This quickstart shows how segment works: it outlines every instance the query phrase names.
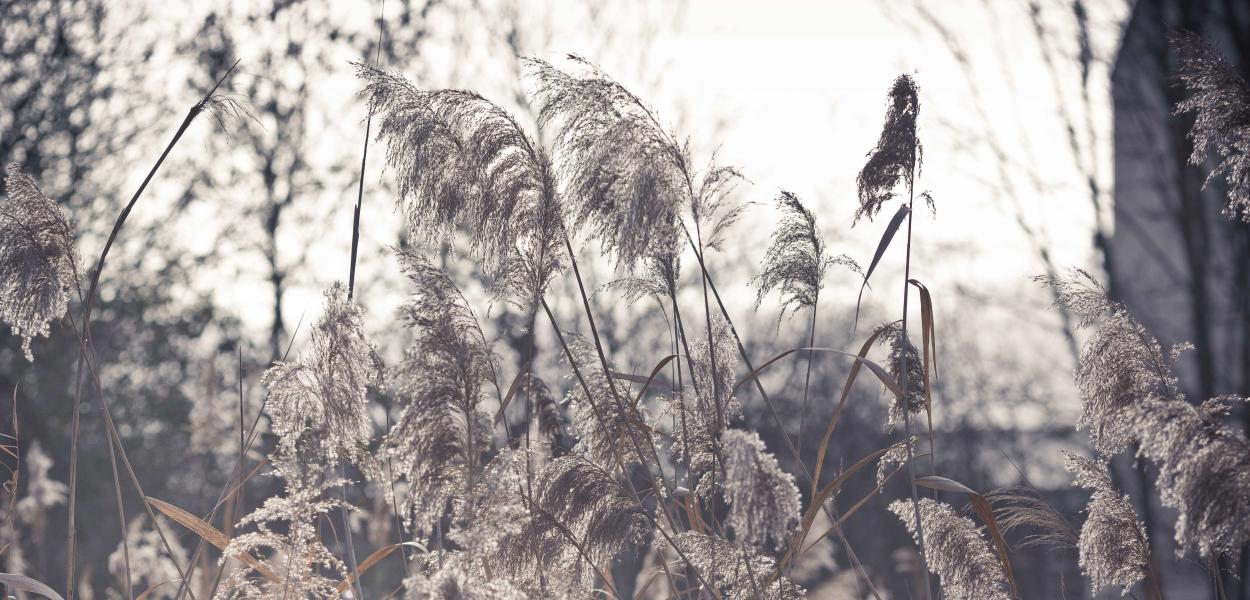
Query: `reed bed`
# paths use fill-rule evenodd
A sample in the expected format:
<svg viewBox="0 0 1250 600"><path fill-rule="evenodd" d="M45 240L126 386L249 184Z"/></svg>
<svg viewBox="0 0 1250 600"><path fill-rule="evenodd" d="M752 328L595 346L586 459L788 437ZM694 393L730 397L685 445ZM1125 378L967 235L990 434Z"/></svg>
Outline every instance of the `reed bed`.
<svg viewBox="0 0 1250 600"><path fill-rule="evenodd" d="M409 342L400 362L387 365L371 342L354 284L364 182L357 192L348 280L325 290L323 311L301 352L273 363L263 376L268 431L276 442L255 458L262 419L240 419L238 458L211 509L198 514L144 494L142 465L132 465L115 427L91 336L92 311L110 248L161 165L200 114L238 115L242 106L210 89L191 109L116 223L83 288L73 222L19 165L9 166L0 218L0 314L33 362L32 340L68 323L79 341L69 485L51 481L38 445L26 450L27 497L16 498L18 470L13 468L6 518L34 522L50 504L69 502L68 579L61 591L16 573L0 575L10 589L61 599L75 595L77 463L81 403L95 399L107 430L118 517L127 524L125 496L141 498L146 525L120 530L118 574L126 598L363 598L362 575L396 555L405 575L386 585L408 598L612 598L622 596L616 565L627 557L642 566L634 595L661 598L800 598L807 593L793 577L795 564L826 538L837 540L866 595L881 599L890 566L861 564L843 524L886 506L914 538L924 568L916 598L1025 598L1012 569L1013 544L1074 548L1090 586L1162 598L1151 534L1107 471L1112 458L1128 452L1155 466L1160 502L1175 511L1176 547L1212 569L1250 541L1250 442L1222 419L1241 398L1221 397L1195 404L1179 393L1172 367L1185 348L1165 349L1089 275L1081 271L1042 280L1089 332L1075 376L1091 452L1065 456L1076 485L1093 492L1083 515L1064 515L1026 488L980 492L942 475L933 414L940 410L937 312L923 273L911 272L918 200L936 215L934 197L922 191L921 96L916 76L900 75L887 92L882 133L860 170L854 224L882 231L865 270L849 256L832 256L815 213L792 192L777 193L779 221L752 285L757 308L777 294L782 312L807 317L807 339L776 356L753 356L725 304L708 263L743 215L740 169L693 156L689 144L640 98L584 57L558 63L526 60L530 97L549 147L504 109L471 90L424 90L393 71L355 64L368 114L362 173L370 143L382 146L409 243L393 250L411 293L397 315ZM1195 163L1217 154L1213 178L1228 178L1228 216L1245 218L1250 122L1246 84L1201 39L1177 38L1192 96L1176 109L1197 114ZM624 373L598 326L604 310L582 276L580 247L594 244L622 277L608 286L664 306L671 350L640 375ZM902 296L892 320L835 337L817 316L829 268L846 268L859 279L861 300L884 256L903 252ZM458 247L475 260L497 301L510 303L525 314L532 344L517 373L507 373L461 286L419 248ZM845 455L834 440L854 383L863 374L882 387L892 444L861 456ZM378 489L394 529L368 556L357 556L352 513L355 487ZM796 360L804 364L798 426L789 432L761 375ZM746 394L757 394L782 432L780 447L769 448L742 416ZM812 364L843 360L850 368L836 399L811 396ZM565 379L545 381L534 369L536 328L550 329ZM282 482L276 496L244 499L240 491L260 472ZM571 282L577 319L556 317L554 282ZM400 406L381 428L373 406L377 394L390 394ZM895 476L906 480L907 496L892 499L881 493ZM839 497L848 481L872 481L869 494ZM813 402L833 403L829 421L809 422ZM695 270L696 289L683 295L682 265ZM16 436L0 449L17 457Z"/></svg>

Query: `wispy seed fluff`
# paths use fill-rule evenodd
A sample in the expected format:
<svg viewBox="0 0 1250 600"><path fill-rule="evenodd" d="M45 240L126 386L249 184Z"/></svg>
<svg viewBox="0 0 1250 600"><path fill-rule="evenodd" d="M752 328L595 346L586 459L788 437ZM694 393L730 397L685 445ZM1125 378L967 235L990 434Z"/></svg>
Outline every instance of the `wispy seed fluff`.
<svg viewBox="0 0 1250 600"><path fill-rule="evenodd" d="M1146 530L1133 508L1130 499L1115 488L1105 465L1093 460L1065 452L1065 469L1075 475L1075 484L1093 491L1086 509L1087 517L1081 528L1078 543L1080 568L1091 581L1094 592L1106 587L1119 587L1125 595L1146 576L1150 559L1150 552Z"/></svg>
<svg viewBox="0 0 1250 600"><path fill-rule="evenodd" d="M405 600L526 600L530 597L521 589L510 582L499 578L489 578L465 565L468 556L461 552L444 552L439 556L432 552L418 560L419 564L414 573L404 580Z"/></svg>
<svg viewBox="0 0 1250 600"><path fill-rule="evenodd" d="M332 600L341 596L336 588L349 572L343 562L325 546L321 533L321 526L333 510L345 508L344 503L329 496L326 491L345 484L344 480L326 479L302 466L289 461L274 461L275 473L284 480L284 494L268 497L263 504L241 520L240 527L251 530L231 539L224 553L228 556L243 556L266 557L256 566L235 569L223 582L213 600L272 600L276 598L305 598L319 600ZM258 568L266 570L269 577L262 578L255 576Z"/></svg>
<svg viewBox="0 0 1250 600"><path fill-rule="evenodd" d="M1007 581L1001 563L975 523L969 519L958 515L948 505L923 497L919 502L920 519L925 538L922 545L929 570L939 576L944 597L953 600L1011 600ZM888 508L900 518L912 535L916 535L915 511L910 500L896 500Z"/></svg>
<svg viewBox="0 0 1250 600"><path fill-rule="evenodd" d="M1117 454L1135 440L1139 442L1138 454L1155 462L1160 472L1157 484L1163 504L1177 511L1176 540L1181 549L1195 549L1206 558L1225 553L1235 556L1250 537L1250 444L1242 434L1221 424L1230 403L1244 400L1231 397L1214 398L1196 407L1179 393L1171 368L1183 346L1178 346L1165 358L1159 344L1121 305L1110 302L1089 275L1078 271L1066 279L1049 283L1059 286L1060 301L1087 326L1100 316L1104 319L1083 350L1076 376L1083 400L1082 425L1088 427L1096 449L1103 455Z"/></svg>
<svg viewBox="0 0 1250 600"><path fill-rule="evenodd" d="M1178 74L1190 95L1174 107L1177 114L1194 114L1195 120L1189 135L1194 147L1188 162L1196 166L1202 165L1209 155L1214 154L1218 162L1207 177L1206 184L1220 176L1226 177L1227 201L1224 212L1228 217L1250 222L1250 88L1235 68L1224 59L1208 42L1193 34L1178 34L1172 40L1179 63Z"/></svg>
<svg viewBox="0 0 1250 600"><path fill-rule="evenodd" d="M561 169L577 226L589 225L591 235L599 239L605 252L615 253L618 264L630 270L644 258L670 256L676 253L678 238L677 218L683 203L693 196L687 149L657 123L652 112L637 97L583 58L572 56L568 57L583 73L571 74L540 60L527 60L530 78L536 88L533 95L539 109L539 123L554 128Z"/></svg>
<svg viewBox="0 0 1250 600"><path fill-rule="evenodd" d="M687 389L669 398L669 410L676 416L677 424L674 433L673 453L688 463L691 486L699 497L710 498L716 491L715 476L719 469L716 446L732 418L741 412L741 406L732 393L735 380L734 371L737 365L737 346L728 325L723 319L713 317L712 346L702 336L693 342L691 350L694 368L693 378L694 390ZM716 365L713 369L713 353Z"/></svg>
<svg viewBox="0 0 1250 600"><path fill-rule="evenodd" d="M875 334L880 341L889 345L887 368L890 375L906 392L904 399L891 394L892 401L888 413L887 427L891 432L899 424L903 423L909 414L914 415L921 414L926 408L926 398L924 388L924 376L923 363L918 349L903 334L898 322L880 325Z"/></svg>
<svg viewBox="0 0 1250 600"><path fill-rule="evenodd" d="M383 452L390 458L393 471L408 482L409 492L400 499L399 511L418 532L429 532L451 502L467 502L480 474L476 470L484 452L489 451L490 415L483 405L487 387L495 385L495 358L471 309L452 281L420 255L402 250L399 255L403 270L417 288L410 301L401 308L401 315L413 333L413 341L391 374L404 408L383 442Z"/></svg>
<svg viewBox="0 0 1250 600"><path fill-rule="evenodd" d="M691 565L696 569L704 581L720 590L722 597L728 600L794 600L806 597L806 591L785 577L767 584L777 565L773 558L756 548L746 544L731 542L719 537L687 531L670 537Z"/></svg>
<svg viewBox="0 0 1250 600"><path fill-rule="evenodd" d="M918 438L915 435L908 439L893 445L878 459L878 466L876 476L876 485L881 488L892 472L891 470L906 464ZM883 492L884 488L879 491Z"/></svg>
<svg viewBox="0 0 1250 600"><path fill-rule="evenodd" d="M1159 343L1121 304L1108 300L1102 286L1085 271L1075 270L1062 278L1041 281L1057 288L1059 304L1078 319L1079 328L1099 324L1083 346L1074 377L1082 400L1082 410L1077 429L1086 429L1095 448L1099 453L1109 456L1123 451L1136 437L1136 428L1128 428L1130 413L1137 404L1154 395L1177 397L1176 379L1172 375L1172 364L1183 347L1177 347L1166 357Z"/></svg>
<svg viewBox="0 0 1250 600"><path fill-rule="evenodd" d="M566 403L570 411L571 431L577 438L576 451L601 466L615 465L618 454L624 462L648 463L647 456L638 456L639 448L634 445L634 440L648 440L650 435L648 429L652 424L646 412L635 407L632 401L633 395L625 382L618 378L609 378L604 372L593 343L581 336L569 335L570 349L586 387L570 372L567 378L571 386L566 396ZM612 383L617 387L614 393ZM567 356L563 362L567 365Z"/></svg>
<svg viewBox="0 0 1250 600"><path fill-rule="evenodd" d="M1156 399L1146 400L1134 417L1133 428L1140 433L1139 454L1155 462L1160 472L1156 483L1163 505L1177 511L1175 530L1177 544L1182 549L1196 549L1203 558L1211 558L1223 554L1238 556L1246 543L1250 541L1250 443L1243 435L1224 424L1231 403L1245 403L1243 398L1219 397L1196 406L1183 401Z"/></svg>
<svg viewBox="0 0 1250 600"><path fill-rule="evenodd" d="M872 220L886 202L894 198L896 188L903 182L910 188L914 185L914 178L921 165L923 152L917 133L917 121L919 109L918 88L911 75L903 74L896 78L889 94L889 103L883 128L876 146L869 152L867 161L857 178L859 206L855 214L855 223L862 217ZM925 195L931 209L933 200Z"/></svg>
<svg viewBox="0 0 1250 600"><path fill-rule="evenodd" d="M421 90L399 75L358 63L357 75L367 83L361 93L379 119L377 139L388 141L387 164L395 173L400 206L407 218L409 235L418 239L447 239L460 226L472 232L468 242L475 256L482 259L500 289L524 306L531 306L545 291L552 277L563 267L564 209L550 160L544 148L523 131L512 115L478 94L462 90Z"/></svg>
<svg viewBox="0 0 1250 600"><path fill-rule="evenodd" d="M464 508L472 507L472 513L457 514L447 535L451 546L457 548L458 561L443 561L443 569L456 568L466 577L461 582L476 581L505 585L503 589L516 588L538 592L542 584L538 574L534 573L535 557L525 534L532 526L524 495L529 490L526 474L526 456L524 450L503 450L486 465L472 492L474 501L459 504Z"/></svg>
<svg viewBox="0 0 1250 600"><path fill-rule="evenodd" d="M631 550L642 541L648 529L648 522L639 505L627 497L626 489L606 470L576 453L550 460L536 476L533 487L533 497L536 507L533 527L529 534L533 540L530 552L536 552L542 563L555 569L564 568L573 580L586 583L592 582L597 575L581 554L583 550L596 567L608 568L621 553ZM569 538L570 534L583 548L579 551Z"/></svg>
<svg viewBox="0 0 1250 600"><path fill-rule="evenodd" d="M774 455L769 453L756 432L732 429L722 433L721 442L725 473L725 499L730 509L728 524L734 531L735 539L752 545L765 546L771 542L777 548L786 541L799 520L801 508L799 492L792 475L781 470Z"/></svg>
<svg viewBox="0 0 1250 600"><path fill-rule="evenodd" d="M346 289L341 282L335 282L325 293L324 314L312 330L310 347L295 361L277 362L264 374L263 381L269 392L267 412L271 415L273 432L279 437L278 453L288 459L311 463L324 457L329 467L349 460L367 471L373 466L367 449L372 432L372 421L368 413L368 387L382 383L383 363L365 335L361 309L347 299Z"/></svg>
<svg viewBox="0 0 1250 600"><path fill-rule="evenodd" d="M762 272L751 281L757 287L756 310L765 298L774 288L780 290L782 297L782 308L778 323L787 311L793 312L816 306L828 267L834 264L842 264L859 272L859 267L848 256L829 257L826 239L820 233L814 215L795 194L782 190L776 200L782 217L764 257Z"/></svg>
<svg viewBox="0 0 1250 600"><path fill-rule="evenodd" d="M7 199L0 206L0 320L10 326L14 334L21 336L23 352L27 360L33 362L31 343L33 337L50 335L50 322L63 318L67 310L69 289L76 285L76 258L73 227L56 203L41 192L36 181L15 163L8 165L5 183Z"/></svg>

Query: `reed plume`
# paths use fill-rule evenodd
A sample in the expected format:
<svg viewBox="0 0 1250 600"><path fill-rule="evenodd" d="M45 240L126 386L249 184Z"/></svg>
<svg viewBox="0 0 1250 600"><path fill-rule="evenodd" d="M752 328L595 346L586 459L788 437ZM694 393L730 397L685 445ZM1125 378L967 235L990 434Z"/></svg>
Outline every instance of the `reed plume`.
<svg viewBox="0 0 1250 600"><path fill-rule="evenodd" d="M410 237L432 241L448 240L458 227L468 231L471 254L482 260L502 292L516 297L525 306L531 306L543 295L553 276L563 268L564 208L550 160L544 148L523 131L512 115L478 94L463 90L421 90L396 73L357 63L357 75L367 83L361 93L380 122L376 138L388 142L386 164L395 171L399 205L405 215Z"/></svg>
<svg viewBox="0 0 1250 600"><path fill-rule="evenodd" d="M1042 546L1057 550L1068 549L1076 550L1079 539L1079 532L1070 519L1061 513L1031 488L1021 486L1001 488L987 494L987 498L993 505L995 518L1005 534L1025 529L1030 532L1022 538L1020 543L1021 547Z"/></svg>
<svg viewBox="0 0 1250 600"><path fill-rule="evenodd" d="M21 337L24 356L30 363L34 360L31 345L33 337L50 335L50 324L66 315L70 289L77 289L77 261L72 224L56 203L42 192L34 179L23 172L16 162L7 166L5 182L7 200L0 207L0 321L9 325L14 334Z"/></svg>
<svg viewBox="0 0 1250 600"><path fill-rule="evenodd" d="M1088 327L1101 317L1100 324L1083 349L1075 376L1084 401L1080 424L1088 427L1096 449L1105 456L1112 456L1138 441L1137 454L1154 462L1160 469L1157 484L1163 505L1177 510L1176 540L1181 549L1195 549L1206 559L1225 553L1236 556L1250 537L1250 527L1244 516L1250 513L1250 441L1221 422L1231 403L1243 401L1235 397L1218 397L1194 407L1180 392L1171 366L1189 345L1178 345L1165 357L1157 340L1119 304L1107 299L1101 287L1086 273L1076 271L1066 279L1048 282L1059 287L1059 300Z"/></svg>
<svg viewBox="0 0 1250 600"><path fill-rule="evenodd" d="M841 264L859 272L858 264L845 255L829 256L827 243L817 225L815 216L794 193L782 190L775 201L782 216L764 256L761 272L751 281L757 289L755 305L757 310L769 293L776 289L780 291L782 300L778 323L788 310L792 313L802 309L811 309L817 306L825 275L830 265Z"/></svg>
<svg viewBox="0 0 1250 600"><path fill-rule="evenodd" d="M906 337L898 322L880 325L873 334L882 342L888 344L889 350L886 366L890 375L906 393L903 398L891 393L892 400L888 412L887 428L891 431L911 415L921 414L926 408L923 363L919 350Z"/></svg>
<svg viewBox="0 0 1250 600"><path fill-rule="evenodd" d="M641 507L627 495L627 490L605 470L577 452L550 460L539 473L533 485L532 499L536 509L532 527L528 534L538 555L540 564L556 569L564 569L569 578L583 585L591 583L598 574L594 568L603 568L612 563L618 555L642 542L650 527L648 520Z"/></svg>
<svg viewBox="0 0 1250 600"><path fill-rule="evenodd" d="M382 453L391 460L392 469L408 482L409 489L397 508L410 527L419 533L429 532L444 513L449 502L471 502L471 492L478 481L475 472L484 452L489 450L491 417L482 405L486 387L495 383L495 358L473 312L451 280L419 254L400 249L400 265L417 290L399 313L415 336L402 361L390 371L403 406L398 419L382 443Z"/></svg>
<svg viewBox="0 0 1250 600"><path fill-rule="evenodd" d="M1130 413L1139 403L1154 395L1178 397L1177 380L1172 374L1172 364L1184 347L1179 345L1166 357L1157 340L1120 304L1109 299L1101 285L1085 271L1073 270L1065 276L1053 279L1042 279L1043 283L1057 288L1057 302L1078 320L1077 327L1088 328L1098 325L1083 346L1074 377L1082 399L1082 410L1077 429L1086 429L1095 448L1100 454L1111 456L1122 451L1136 439L1137 432L1128 426Z"/></svg>
<svg viewBox="0 0 1250 600"><path fill-rule="evenodd" d="M923 160L923 149L917 134L917 123L919 108L918 88L911 75L903 74L896 78L889 93L889 102L884 124L877 144L868 154L868 159L857 177L859 204L855 214L854 223L864 216L871 221L878 213L884 204L894 198L900 183L904 183L909 191L914 188L914 181ZM933 204L931 197L923 196L932 208Z"/></svg>
<svg viewBox="0 0 1250 600"><path fill-rule="evenodd" d="M710 337L715 345L715 350L701 338L691 345L694 393L683 391L672 394L668 399L668 408L682 425L681 435L676 435L672 447L674 455L688 464L688 477L694 492L701 498L708 499L718 492L718 486L723 483L723 477L718 477L719 443L731 420L741 413L741 405L731 393L734 388L734 374L737 364L733 337L726 322L720 319L714 319ZM718 364L714 367L712 361L713 355Z"/></svg>
<svg viewBox="0 0 1250 600"><path fill-rule="evenodd" d="M616 378L610 378L599 365L594 344L581 336L569 335L569 347L574 360L580 367L586 386L572 385L564 400L570 411L571 432L578 441L573 449L596 464L604 467L614 464L618 453L625 462L649 463L647 455L640 456L632 444L627 443L633 431L643 440L654 424L643 410L627 402L622 413L613 401L614 395L611 386L616 385L616 395L626 399L632 396L626 383Z"/></svg>
<svg viewBox="0 0 1250 600"><path fill-rule="evenodd" d="M350 461L369 473L376 469L368 450L373 424L368 411L368 387L380 385L383 375L383 363L364 333L362 309L347 300L345 285L337 282L324 292L325 303L323 316L313 328L310 346L296 361L277 362L264 374L263 381L269 392L268 411L272 418L272 428L282 445L278 452L290 460L323 462L328 468Z"/></svg>
<svg viewBox="0 0 1250 600"><path fill-rule="evenodd" d="M731 542L720 537L691 531L687 531L672 536L672 544L665 544L670 548L675 545L688 560L688 564L699 570L704 580L721 591L721 597L731 600L763 599L768 600L792 600L806 597L806 591L784 576L769 584L768 577L776 570L776 561L770 556L747 544Z"/></svg>
<svg viewBox="0 0 1250 600"><path fill-rule="evenodd" d="M526 535L532 526L530 514L523 497L526 487L526 456L524 450L503 450L484 466L470 493L474 500L457 502L455 517L446 538L454 549L439 551L438 557L406 582L410 594L427 591L432 599L445 597L453 587L469 597L481 593L492 599L497 595L525 597L527 593L540 594L542 576L535 572L534 554L530 550Z"/></svg>
<svg viewBox="0 0 1250 600"><path fill-rule="evenodd" d="M328 519L331 512L344 507L343 502L332 497L328 492L344 484L343 480L324 478L320 469L309 469L291 460L275 460L273 472L285 482L282 494L267 498L261 506L242 519L240 528L255 529L232 538L223 555L222 562L228 556L260 555L265 557L261 565L277 578L253 578L255 567L236 568L226 579L214 598L221 600L271 600L275 598L309 598L329 600L341 597L336 586L347 576L347 569L343 562L323 544L320 529L322 521Z"/></svg>
<svg viewBox="0 0 1250 600"><path fill-rule="evenodd" d="M912 437L889 447L878 460L876 475L876 485L881 488L880 492L884 492L883 486L894 469L906 464L914 449L918 438Z"/></svg>
<svg viewBox="0 0 1250 600"><path fill-rule="evenodd" d="M603 289L619 290L626 302L632 304L644 298L654 299L662 309L677 292L677 284L680 274L681 261L678 255L662 257L650 257L644 260L641 267L633 273L616 279L604 285Z"/></svg>
<svg viewBox="0 0 1250 600"><path fill-rule="evenodd" d="M922 543L928 568L939 577L944 597L954 600L1011 600L1008 583L1001 563L978 526L968 518L960 516L949 506L929 498L922 498L915 502L896 499L888 508L901 519L913 536L918 536L915 514L919 512L924 539Z"/></svg>
<svg viewBox="0 0 1250 600"><path fill-rule="evenodd" d="M530 596L509 581L500 579L487 579L465 568L463 564L468 558L462 554L458 553L450 556L437 557L431 556L424 560L424 565L415 573L404 580L405 600L527 600Z"/></svg>
<svg viewBox="0 0 1250 600"><path fill-rule="evenodd" d="M1065 468L1075 476L1075 484L1093 491L1086 508L1087 516L1081 528L1078 546L1080 554L1079 563L1083 573L1090 579L1094 592L1106 587L1118 587L1127 595L1133 586L1144 579L1149 574L1150 550L1147 531L1133 508L1130 498L1115 488L1106 465L1065 451Z"/></svg>
<svg viewBox="0 0 1250 600"><path fill-rule="evenodd" d="M736 541L757 546L774 545L779 548L787 540L799 522L801 506L799 492L792 475L781 470L774 455L768 452L757 433L738 429L723 431L720 444L724 458L724 476L725 500L730 509L727 523L733 531Z"/></svg>
<svg viewBox="0 0 1250 600"><path fill-rule="evenodd" d="M675 256L678 242L677 218L684 203L693 195L694 186L688 175L688 150L663 129L640 100L585 59L570 54L569 59L585 72L579 75L570 74L538 59L526 59L529 75L536 87L533 96L538 105L540 126L553 128L566 192L573 203L571 211L573 221L579 228L588 224L591 236L600 240L605 253L616 253L617 264L631 271L643 258ZM713 169L711 179L726 180L729 174Z"/></svg>
<svg viewBox="0 0 1250 600"><path fill-rule="evenodd" d="M1207 401L1197 406L1173 399L1149 398L1133 416L1132 426L1140 438L1139 454L1155 462L1159 471L1156 483L1163 505L1176 510L1175 539L1180 549L1196 549L1203 558L1213 559L1222 554L1237 558L1250 538L1250 446L1244 435L1228 426L1225 421L1231 405L1245 403L1243 398L1227 396Z"/></svg>
<svg viewBox="0 0 1250 600"><path fill-rule="evenodd" d="M1194 34L1180 33L1171 38L1178 61L1178 76L1190 95L1175 106L1175 114L1194 114L1194 123L1188 135L1194 145L1189 160L1192 165L1200 166L1213 154L1217 161L1203 187L1222 175L1225 179L1227 200L1223 213L1231 219L1239 218L1250 223L1250 88L1234 66L1227 62L1211 44Z"/></svg>

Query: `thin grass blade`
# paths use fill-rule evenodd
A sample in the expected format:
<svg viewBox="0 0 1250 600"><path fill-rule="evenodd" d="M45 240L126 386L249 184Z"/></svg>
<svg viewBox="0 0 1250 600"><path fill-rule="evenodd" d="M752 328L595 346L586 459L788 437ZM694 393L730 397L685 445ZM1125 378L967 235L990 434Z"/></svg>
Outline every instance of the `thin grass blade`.
<svg viewBox="0 0 1250 600"><path fill-rule="evenodd" d="M857 299L855 317L853 329L857 327L863 292L868 285L871 276L899 228L903 220L910 212L908 205L900 205L899 209L888 224L879 242L871 262L865 273Z"/></svg>

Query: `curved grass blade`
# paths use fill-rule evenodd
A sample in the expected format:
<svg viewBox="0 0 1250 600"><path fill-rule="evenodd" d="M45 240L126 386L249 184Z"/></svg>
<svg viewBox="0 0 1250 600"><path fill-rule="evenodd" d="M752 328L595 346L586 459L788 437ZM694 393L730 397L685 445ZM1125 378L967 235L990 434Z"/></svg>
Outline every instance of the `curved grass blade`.
<svg viewBox="0 0 1250 600"><path fill-rule="evenodd" d="M833 532L847 521L873 497L879 495L884 487L903 467L901 466L895 468L887 475L882 480L874 489L870 491L846 512L841 517L822 533L818 536L805 548L799 554L810 550L818 543Z"/></svg>
<svg viewBox="0 0 1250 600"><path fill-rule="evenodd" d="M178 507L152 497L147 497L146 501L162 513L195 533L206 541L224 552L228 546L230 539L224 534L211 525ZM241 553L233 556L246 563L251 568L270 581L277 583L282 581L270 569L249 554Z"/></svg>
<svg viewBox="0 0 1250 600"><path fill-rule="evenodd" d="M865 274L857 299L853 332L857 327L863 291L868 285L869 279L874 271L904 219L910 213L910 208L905 204L900 206L898 210L888 224L879 242L871 262Z"/></svg>
<svg viewBox="0 0 1250 600"><path fill-rule="evenodd" d="M362 575L373 566L400 547L405 546L410 546L418 548L424 552L428 551L424 546L416 542L405 542L401 543L396 543L385 546L376 550L357 566L358 567L354 578L351 574L337 585L337 592L341 594L347 591L354 581Z"/></svg>
<svg viewBox="0 0 1250 600"><path fill-rule="evenodd" d="M52 600L64 600L61 596L49 586L32 578L23 575L6 573L0 573L0 582L12 589L38 594L46 597Z"/></svg>
<svg viewBox="0 0 1250 600"><path fill-rule="evenodd" d="M999 558L1015 598L1021 598L1007 552L1007 546L989 501L982 495L963 484L950 479L938 476L919 477L914 481L918 485L941 491L963 493L967 495L974 510L985 524L994 544Z"/></svg>
<svg viewBox="0 0 1250 600"><path fill-rule="evenodd" d="M824 347L799 347L787 350L776 355L746 375L737 382L730 394L736 393L742 386L773 364L793 354L800 352L821 352L834 354L852 358L857 366L861 363L869 368L885 387L900 398L903 394L899 385L888 373L883 367L873 361L867 359L863 356L832 348Z"/></svg>
<svg viewBox="0 0 1250 600"><path fill-rule="evenodd" d="M908 283L916 287L919 291L921 306L922 330L923 379L925 395L931 469L935 472L935 463L936 457L933 445L933 403L932 396L933 382L938 381L939 375L936 346L935 324L932 298L929 290L924 284L915 279L910 279Z"/></svg>
<svg viewBox="0 0 1250 600"><path fill-rule="evenodd" d="M850 391L859 371L860 361L866 361L866 357L882 331L877 330L864 343L856 356L856 360L852 365L849 371L835 411L827 425L817 452L817 460L812 476L811 483L813 494L818 487L824 464L824 459L834 430L849 398ZM889 389L898 397L904 397L896 383L894 388Z"/></svg>

